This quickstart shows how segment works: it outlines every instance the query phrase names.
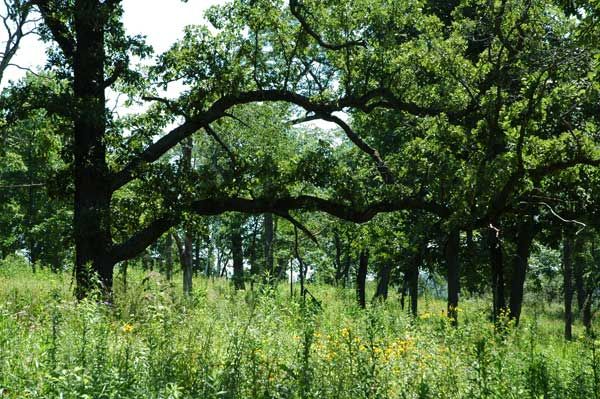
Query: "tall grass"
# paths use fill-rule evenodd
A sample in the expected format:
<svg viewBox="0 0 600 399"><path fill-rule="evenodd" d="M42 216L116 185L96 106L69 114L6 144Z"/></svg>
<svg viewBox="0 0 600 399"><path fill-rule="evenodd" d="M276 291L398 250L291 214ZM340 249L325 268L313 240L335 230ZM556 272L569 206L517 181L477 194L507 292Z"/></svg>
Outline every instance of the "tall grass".
<svg viewBox="0 0 600 399"><path fill-rule="evenodd" d="M396 297L363 311L355 305L352 292L325 286L312 286L311 290L323 305L289 298L289 287L265 288L236 293L226 281L198 279L194 282L196 288L191 298L181 298L179 286L172 286L157 274L131 273L128 292L122 292L117 281L114 304L108 305L92 300L77 302L72 299L69 274L57 275L42 271L34 275L23 268L5 264L0 267L0 398L520 398L599 398L600 343L582 337L574 342L563 342L562 326L552 306L542 309L529 306L520 326L497 333L488 319L488 302L481 299L463 300L459 313L461 324L454 329L443 314L444 302L431 297L423 298L420 318L414 319L400 310Z"/></svg>

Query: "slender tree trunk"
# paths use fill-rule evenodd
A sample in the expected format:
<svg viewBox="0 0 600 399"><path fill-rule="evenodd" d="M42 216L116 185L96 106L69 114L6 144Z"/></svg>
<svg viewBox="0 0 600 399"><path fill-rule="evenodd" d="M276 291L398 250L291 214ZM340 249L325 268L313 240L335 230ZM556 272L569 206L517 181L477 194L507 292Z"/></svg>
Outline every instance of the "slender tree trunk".
<svg viewBox="0 0 600 399"><path fill-rule="evenodd" d="M201 259L200 250L203 243L203 241L200 235L201 234L197 234L195 238L194 253L194 264L193 271L196 275L201 269Z"/></svg>
<svg viewBox="0 0 600 399"><path fill-rule="evenodd" d="M533 216L529 216L527 220L520 225L516 237L516 251L514 259L511 287L510 306L510 317L518 325L520 318L524 293L524 287L532 243L536 233L535 224Z"/></svg>
<svg viewBox="0 0 600 399"><path fill-rule="evenodd" d="M110 174L106 161L106 144L104 138L106 124L104 74L105 53L104 46L104 17L102 13L103 6L98 0L75 0L74 27L77 45L73 61L75 109L74 128L74 232L76 257L75 264L75 275L77 283L76 296L82 299L94 286L94 273L98 276L101 285L108 297L112 288L114 262L109 253L112 243L110 228L111 224L110 202L111 194Z"/></svg>
<svg viewBox="0 0 600 399"><path fill-rule="evenodd" d="M173 256L172 252L173 242L173 238L172 234L167 234L166 238L165 249L166 254L165 252L166 257L165 262L165 267L166 277L168 281L172 281L173 265Z"/></svg>
<svg viewBox="0 0 600 399"><path fill-rule="evenodd" d="M359 305L362 309L366 308L366 279L368 268L368 263L369 253L368 249L364 249L360 252L359 259L359 266L357 272L356 283L357 297Z"/></svg>
<svg viewBox="0 0 600 399"><path fill-rule="evenodd" d="M349 242L346 248L344 261L343 280L343 288L347 288L349 280L350 276L350 271L352 259L351 258L351 251L350 244Z"/></svg>
<svg viewBox="0 0 600 399"><path fill-rule="evenodd" d="M409 266L410 267L408 275L408 287L410 295L411 309L411 314L416 318L418 314L418 289L419 271L419 267L422 261L422 254L420 251L415 257L412 262Z"/></svg>
<svg viewBox="0 0 600 399"><path fill-rule="evenodd" d="M191 235L186 231L182 240L177 233L173 233L173 237L177 245L182 271L183 287L183 291L186 296L191 294L192 290L192 269L193 263L192 247L193 239Z"/></svg>
<svg viewBox="0 0 600 399"><path fill-rule="evenodd" d="M584 301L582 313L582 321L588 336L592 336L592 331L593 333L592 326L592 290L589 290Z"/></svg>
<svg viewBox="0 0 600 399"><path fill-rule="evenodd" d="M192 293L193 285L193 237L191 233L189 227L184 234L184 242L182 258L183 278L183 290L185 295L189 295Z"/></svg>
<svg viewBox="0 0 600 399"><path fill-rule="evenodd" d="M572 268L573 252L573 233L566 228L563 231L563 274L564 304L564 314L565 326L564 335L566 340L572 340L572 324L573 320L572 307L573 292L572 283L572 274L573 266Z"/></svg>
<svg viewBox="0 0 600 399"><path fill-rule="evenodd" d="M264 239L265 273L268 273L270 280L275 282L274 256L273 243L274 245L274 224L273 215L270 213L265 214L263 219Z"/></svg>
<svg viewBox="0 0 600 399"><path fill-rule="evenodd" d="M125 260L127 261L122 262L121 267L121 271L123 288L123 292L126 293L127 292L128 284L128 271L129 261Z"/></svg>
<svg viewBox="0 0 600 399"><path fill-rule="evenodd" d="M499 236L499 231L490 227L488 230L488 239L489 255L491 270L493 301L493 318L494 322L498 321L500 316L506 309L505 287L504 280L504 271L503 252L501 242Z"/></svg>
<svg viewBox="0 0 600 399"><path fill-rule="evenodd" d="M448 289L447 308L447 313L452 322L452 325L456 326L458 324L457 311L459 300L459 289L460 291L459 280L460 275L459 264L460 234L459 230L454 230L449 233L445 247L444 254L447 270Z"/></svg>
<svg viewBox="0 0 600 399"><path fill-rule="evenodd" d="M335 256L334 260L335 264L335 284L338 285L343 277L344 272L341 258L342 256L342 245L340 237L339 232L336 227L334 231L334 236Z"/></svg>
<svg viewBox="0 0 600 399"><path fill-rule="evenodd" d="M233 264L233 279L234 285L237 290L241 290L245 289L243 262L243 251L242 228L241 219L236 216L231 229L231 245Z"/></svg>
<svg viewBox="0 0 600 399"><path fill-rule="evenodd" d="M406 293L408 289L410 276L409 277L410 271L406 271L404 274L403 279L402 286L399 288L401 297L400 298L401 310L403 310L404 312L405 306L405 301Z"/></svg>
<svg viewBox="0 0 600 399"><path fill-rule="evenodd" d="M211 277L212 272L213 252L213 245L212 241L209 235L207 242L207 256L205 266L205 275L207 278Z"/></svg>
<svg viewBox="0 0 600 399"><path fill-rule="evenodd" d="M378 272L378 282L375 295L374 296L373 301L382 300L387 300L388 296L388 291L390 279L391 269L391 265L388 263L384 263L380 268Z"/></svg>
<svg viewBox="0 0 600 399"><path fill-rule="evenodd" d="M586 299L587 294L584 279L585 267L586 263L584 258L580 255L582 252L582 247L583 243L581 238L577 238L575 241L575 251L577 254L575 257L573 268L575 287L576 296L578 308L578 312L582 314Z"/></svg>

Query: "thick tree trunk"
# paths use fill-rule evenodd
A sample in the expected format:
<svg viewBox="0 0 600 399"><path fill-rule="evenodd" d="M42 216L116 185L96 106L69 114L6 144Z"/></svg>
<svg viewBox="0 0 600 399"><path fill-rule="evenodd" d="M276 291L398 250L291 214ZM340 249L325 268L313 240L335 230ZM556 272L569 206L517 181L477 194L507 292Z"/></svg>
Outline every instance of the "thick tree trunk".
<svg viewBox="0 0 600 399"><path fill-rule="evenodd" d="M491 270L493 301L493 318L494 322L498 321L500 316L506 309L505 287L504 280L504 271L503 252L501 242L499 236L499 231L491 227L488 230L488 239L489 257Z"/></svg>
<svg viewBox="0 0 600 399"><path fill-rule="evenodd" d="M534 218L531 215L525 222L520 225L516 237L516 250L513 267L511 284L510 307L510 317L518 325L520 318L524 293L524 287L528 266L528 262L531 250L531 246L536 233Z"/></svg>
<svg viewBox="0 0 600 399"><path fill-rule="evenodd" d="M382 300L387 300L388 296L388 291L390 279L391 270L391 266L389 263L385 263L385 264L381 266L378 272L378 282L375 295L374 296L373 301Z"/></svg>
<svg viewBox="0 0 600 399"><path fill-rule="evenodd" d="M234 287L238 290L245 289L243 262L243 251L242 228L241 220L235 217L231 231L231 247L233 262L233 277Z"/></svg>
<svg viewBox="0 0 600 399"><path fill-rule="evenodd" d="M449 233L445 246L444 254L447 270L448 295L447 302L447 313L452 322L452 325L456 326L458 324L457 311L459 300L459 290L460 292L459 279L460 275L459 264L460 234L459 230L454 230Z"/></svg>
<svg viewBox="0 0 600 399"><path fill-rule="evenodd" d="M359 261L359 266L357 272L356 282L357 298L360 307L364 309L366 306L366 279L368 268L368 263L369 253L368 249L364 249L360 252Z"/></svg>
<svg viewBox="0 0 600 399"><path fill-rule="evenodd" d="M565 326L564 335L566 340L572 340L572 324L573 320L572 307L573 292L572 283L573 240L573 234L566 227L563 232L563 278L564 300L564 316Z"/></svg>
<svg viewBox="0 0 600 399"><path fill-rule="evenodd" d="M99 1L89 0L76 0L74 25L77 45L73 60L75 108L74 133L74 232L76 257L75 266L75 275L77 283L76 296L81 299L93 288L96 274L103 289L108 294L112 288L114 260L109 256L112 240L110 230L111 222L110 204L111 194L109 171L106 161L106 145L104 139L106 124L104 76L104 65L105 59L102 5Z"/></svg>

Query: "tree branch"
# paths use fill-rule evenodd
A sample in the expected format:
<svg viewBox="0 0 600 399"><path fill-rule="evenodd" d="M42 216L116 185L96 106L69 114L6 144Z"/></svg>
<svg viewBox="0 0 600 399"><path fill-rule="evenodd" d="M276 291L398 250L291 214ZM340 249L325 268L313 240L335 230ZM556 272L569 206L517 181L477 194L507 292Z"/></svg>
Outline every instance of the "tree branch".
<svg viewBox="0 0 600 399"><path fill-rule="evenodd" d="M52 2L44 0L33 0L32 3L37 6L43 18L46 25L65 56L68 60L72 60L74 56L76 48L76 43L72 34L65 23L57 16L57 12L52 6Z"/></svg>
<svg viewBox="0 0 600 399"><path fill-rule="evenodd" d="M357 134L352 130L350 126L341 119L331 114L319 114L323 120L335 123L343 130L348 138L362 151L369 155L375 163L380 174L386 184L392 184L396 181L394 175L380 155L378 151L370 146Z"/></svg>
<svg viewBox="0 0 600 399"><path fill-rule="evenodd" d="M324 40L309 24L301 13L300 10L301 6L297 0L290 0L289 3L290 11L294 17L298 20L305 32L311 36L320 46L327 49L336 51L338 50L342 50L347 48L360 46L361 47L366 47L367 43L363 40L358 40L351 41L344 43L339 44L329 43Z"/></svg>
<svg viewBox="0 0 600 399"><path fill-rule="evenodd" d="M358 223L364 223L374 218L376 214L411 209L422 209L446 218L449 214L448 209L440 205L416 198L407 198L394 201L384 201L375 203L362 207L353 206L318 197L303 195L304 196L270 199L266 198L250 199L236 197L230 198L210 198L193 201L188 211L203 216L219 215L226 212L238 212L250 214L256 214L271 213L283 216L288 215L291 210L299 210L324 212L341 219ZM135 234L122 244L113 246L109 256L113 261L117 262L133 258L154 242L162 235L181 220L180 216L166 216L155 221Z"/></svg>

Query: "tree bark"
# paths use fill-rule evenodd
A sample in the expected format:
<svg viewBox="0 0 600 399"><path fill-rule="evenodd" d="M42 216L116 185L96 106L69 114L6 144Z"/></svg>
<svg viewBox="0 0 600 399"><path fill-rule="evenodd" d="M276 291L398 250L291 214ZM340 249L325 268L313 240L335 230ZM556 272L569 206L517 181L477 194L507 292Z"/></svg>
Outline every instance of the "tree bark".
<svg viewBox="0 0 600 399"><path fill-rule="evenodd" d="M275 282L274 256L273 243L274 245L274 225L273 214L269 213L265 213L263 218L264 238L264 245L265 267L265 272L268 273L270 280Z"/></svg>
<svg viewBox="0 0 600 399"><path fill-rule="evenodd" d="M105 293L108 294L112 288L114 263L108 252L112 242L110 229L111 223L110 201L112 192L109 171L106 161L106 145L104 139L106 124L104 73L105 54L104 45L104 28L103 7L99 1L89 0L75 0L74 27L77 45L73 60L75 109L74 132L74 232L76 257L75 274L77 285L76 294L78 298L82 298L93 288L96 274Z"/></svg>
<svg viewBox="0 0 600 399"><path fill-rule="evenodd" d="M494 322L498 321L501 315L506 309L505 287L504 278L504 267L503 250L499 236L500 232L494 227L490 226L488 230L488 241L489 255L491 270L493 301L493 318Z"/></svg>
<svg viewBox="0 0 600 399"><path fill-rule="evenodd" d="M509 312L510 318L514 320L517 326L519 323L524 295L524 287L528 266L528 262L531 250L531 246L536 233L537 232L533 216L529 216L526 221L520 224L516 237L516 251L514 259L511 285L510 306Z"/></svg>
<svg viewBox="0 0 600 399"><path fill-rule="evenodd" d="M343 277L344 272L341 258L342 254L342 245L339 232L337 228L334 231L334 236L335 256L334 260L335 268L335 276L334 278L336 286L337 284L338 286Z"/></svg>
<svg viewBox="0 0 600 399"><path fill-rule="evenodd" d="M173 266L173 256L172 252L173 242L173 238L172 234L167 234L165 241L165 271L167 280L170 281L172 280Z"/></svg>
<svg viewBox="0 0 600 399"><path fill-rule="evenodd" d="M364 249L360 251L359 260L359 266L357 272L356 282L357 298L360 307L364 309L366 306L366 279L368 268L368 263L369 253L368 249Z"/></svg>
<svg viewBox="0 0 600 399"><path fill-rule="evenodd" d="M459 300L459 289L460 291L459 280L460 275L459 264L460 234L459 230L454 230L449 233L445 246L444 254L447 270L448 295L447 302L447 312L448 316L451 320L453 327L458 325L457 311Z"/></svg>
<svg viewBox="0 0 600 399"><path fill-rule="evenodd" d="M413 317L417 317L418 313L418 289L419 271L419 267L422 261L422 253L419 248L419 253L415 257L412 262L409 266L408 277L408 287L410 296L411 308L411 313Z"/></svg>
<svg viewBox="0 0 600 399"><path fill-rule="evenodd" d="M241 290L245 289L243 262L243 251L242 228L241 219L235 215L230 234L231 234L231 247L233 263L233 279L235 290Z"/></svg>
<svg viewBox="0 0 600 399"><path fill-rule="evenodd" d="M381 300L385 301L388 297L388 291L390 279L391 269L391 265L388 263L384 263L380 268L378 272L378 282L375 295L374 296L373 301Z"/></svg>
<svg viewBox="0 0 600 399"><path fill-rule="evenodd" d="M574 257L574 263L573 268L575 287L576 296L578 308L578 312L582 315L585 304L587 294L584 280L584 276L586 263L585 259L582 255L583 247L584 243L582 238L576 238L574 244L575 246L574 251L577 253Z"/></svg>
<svg viewBox="0 0 600 399"><path fill-rule="evenodd" d="M563 233L563 278L564 300L564 318L565 324L564 335L566 340L572 340L572 324L573 320L572 307L573 292L572 283L572 271L573 249L573 233L568 228L564 228Z"/></svg>
<svg viewBox="0 0 600 399"><path fill-rule="evenodd" d="M587 336L592 336L592 316L593 318L592 309L592 300L593 298L592 294L592 290L589 290L584 301L582 315L582 322L585 328Z"/></svg>
<svg viewBox="0 0 600 399"><path fill-rule="evenodd" d="M191 294L193 286L192 276L193 258L192 249L193 237L187 230L184 234L183 241L175 232L173 235L177 245L182 270L183 292L186 296Z"/></svg>

